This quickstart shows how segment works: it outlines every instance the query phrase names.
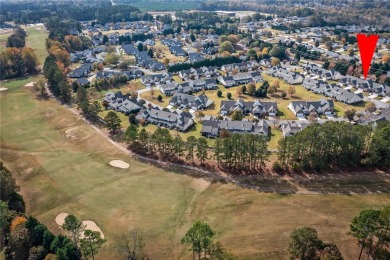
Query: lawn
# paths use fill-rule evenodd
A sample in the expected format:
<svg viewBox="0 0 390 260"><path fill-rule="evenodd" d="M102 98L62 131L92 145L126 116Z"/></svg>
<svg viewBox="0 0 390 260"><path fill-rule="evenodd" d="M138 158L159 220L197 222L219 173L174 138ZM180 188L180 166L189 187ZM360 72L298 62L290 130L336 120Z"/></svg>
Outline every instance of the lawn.
<svg viewBox="0 0 390 260"><path fill-rule="evenodd" d="M291 97L288 93L285 99L269 97L274 100L278 102L278 108L281 113L281 119L296 119L295 115L286 107L293 101L300 100L310 101L308 100L314 100L314 101L322 99L327 99L327 97L320 95L314 93L305 89L302 85L295 85L296 93ZM338 117L342 117L346 110L355 108L357 111L364 109L365 105L365 101L354 105L349 105L338 101L334 101L335 109ZM279 91L283 91L287 92L289 85L282 80L279 80L280 86ZM262 74L264 80L267 80L271 85L277 78L270 76L265 73ZM280 93L280 92L274 95L277 97Z"/></svg>
<svg viewBox="0 0 390 260"><path fill-rule="evenodd" d="M160 57L157 60L160 62L164 62L164 58L168 58L170 63L174 63L183 62L185 61L185 58L180 56L178 57L173 54L169 51L169 47L161 43L161 41L156 41L156 43L154 47L153 46L155 55L156 57L156 54L160 53Z"/></svg>
<svg viewBox="0 0 390 260"><path fill-rule="evenodd" d="M151 259L190 259L191 253L187 248L180 244L180 240L193 221L198 219L208 222L217 233L216 239L241 259L287 259L288 234L295 228L303 226L316 227L321 239L334 242L338 245L346 259L356 259L359 252L357 242L346 234L351 220L361 209L372 208L379 208L390 204L390 194L344 195L290 195L266 194L238 187L232 184L210 183L183 174L183 170L167 170L143 163L130 156L124 154L105 139L99 135L88 125L54 100L42 101L36 100L34 94L28 88L22 87L28 79L3 83L10 90L0 93L0 144L1 160L13 171L27 204L27 213L34 215L56 233L61 232L53 220L59 212L69 212L84 220L93 220L100 226L108 241L101 249L96 259L119 259L113 248L115 236L128 229L139 227L145 236L146 252ZM107 163L113 159L123 159L132 166L125 170L110 167ZM73 140L67 134L70 130L79 134Z"/></svg>
<svg viewBox="0 0 390 260"><path fill-rule="evenodd" d="M283 138L283 136L282 131L276 128L272 125L271 126L271 134L268 148L272 150L274 149L278 149L278 143L281 138Z"/></svg>

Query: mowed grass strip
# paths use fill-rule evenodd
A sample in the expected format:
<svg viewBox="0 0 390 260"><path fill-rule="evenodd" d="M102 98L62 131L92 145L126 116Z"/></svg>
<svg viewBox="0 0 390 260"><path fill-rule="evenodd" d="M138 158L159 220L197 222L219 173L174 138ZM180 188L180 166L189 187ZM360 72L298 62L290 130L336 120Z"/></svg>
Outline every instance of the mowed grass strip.
<svg viewBox="0 0 390 260"><path fill-rule="evenodd" d="M45 59L48 55L47 51L45 47L45 41L48 36L48 34L47 30L43 27L26 27L25 29L27 33L26 46L30 47L34 50L35 54L36 54L41 66L43 66Z"/></svg>
<svg viewBox="0 0 390 260"><path fill-rule="evenodd" d="M181 238L194 220L198 219L208 222L217 232L216 238L241 259L287 259L287 246L289 233L295 228L303 226L316 227L321 239L334 242L339 246L346 260L358 257L359 249L355 240L346 235L351 219L361 210L367 208L379 208L390 204L390 194L348 195L289 195L265 194L241 188L231 184L212 184L181 174L176 174L138 161L120 152L85 123L55 101L37 101L28 88L20 87L26 80L6 83L6 87L12 86L9 91L0 94L0 105L1 160L14 172L26 200L28 213L36 216L52 230L57 233L61 232L53 220L59 212L69 212L84 220L89 219L95 221L102 229L108 240L99 253L97 259L114 259L119 258L113 247L115 235L134 227L139 227L145 236L146 251L152 259L188 259L192 253L179 243ZM113 159L122 159L130 164L130 169L123 170L111 167L108 162Z"/></svg>

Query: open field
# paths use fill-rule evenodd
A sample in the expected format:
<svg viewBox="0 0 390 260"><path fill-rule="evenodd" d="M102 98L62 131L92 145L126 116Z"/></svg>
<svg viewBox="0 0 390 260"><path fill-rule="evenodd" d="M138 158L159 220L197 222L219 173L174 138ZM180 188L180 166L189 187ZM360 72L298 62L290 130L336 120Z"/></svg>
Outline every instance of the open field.
<svg viewBox="0 0 390 260"><path fill-rule="evenodd" d="M320 239L336 242L346 259L356 259L359 252L356 241L346 235L351 218L364 208L379 208L390 204L390 194L346 195L290 195L266 194L238 187L232 184L211 183L185 175L181 169L165 170L159 167L143 163L121 152L84 122L54 100L37 101L29 89L21 86L33 79L24 79L1 84L9 90L0 93L0 129L1 135L0 144L1 160L14 172L27 204L27 212L34 215L56 233L60 232L54 219L61 212L69 212L80 218L95 221L102 230L108 240L96 259L119 259L112 247L115 235L133 227L139 227L145 236L146 250L151 259L188 259L191 253L180 243L180 239L195 219L207 221L217 232L217 239L241 259L287 259L287 251L288 235L294 228L306 225L317 228ZM109 162L116 159L130 163L130 169L120 169L109 166Z"/></svg>

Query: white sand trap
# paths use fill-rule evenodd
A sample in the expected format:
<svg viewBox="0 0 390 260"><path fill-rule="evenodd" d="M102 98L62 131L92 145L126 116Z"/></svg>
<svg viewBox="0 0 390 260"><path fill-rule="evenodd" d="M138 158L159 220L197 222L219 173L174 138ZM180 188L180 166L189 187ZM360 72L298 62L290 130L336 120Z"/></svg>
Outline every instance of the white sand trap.
<svg viewBox="0 0 390 260"><path fill-rule="evenodd" d="M82 224L85 225L85 229L86 229L99 232L101 234L101 238L105 239L104 238L104 235L100 228L101 227L98 227L96 223L93 221L90 220L89 220L82 221ZM83 238L84 234L83 232L80 237Z"/></svg>
<svg viewBox="0 0 390 260"><path fill-rule="evenodd" d="M64 224L65 218L70 214L66 213L61 213L57 215L55 219L55 222L60 226L62 226Z"/></svg>
<svg viewBox="0 0 390 260"><path fill-rule="evenodd" d="M125 169L129 168L129 164L121 160L113 160L108 163L111 165L111 166L123 169Z"/></svg>
<svg viewBox="0 0 390 260"><path fill-rule="evenodd" d="M31 82L29 83L28 83L24 86L27 87L34 87L36 83L37 82Z"/></svg>
<svg viewBox="0 0 390 260"><path fill-rule="evenodd" d="M9 88L1 87L0 87L0 93L1 91L5 91Z"/></svg>

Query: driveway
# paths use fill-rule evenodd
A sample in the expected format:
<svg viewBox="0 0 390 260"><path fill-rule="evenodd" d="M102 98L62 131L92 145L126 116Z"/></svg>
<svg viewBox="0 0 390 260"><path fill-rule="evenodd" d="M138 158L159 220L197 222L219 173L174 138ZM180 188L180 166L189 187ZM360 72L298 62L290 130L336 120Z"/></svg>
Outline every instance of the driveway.
<svg viewBox="0 0 390 260"><path fill-rule="evenodd" d="M138 95L137 101L138 99L138 101L142 99L141 97L140 99L140 95L143 93L147 93L146 92L150 91L150 88L147 88L139 90L136 91ZM164 108L154 103L147 100L143 99L145 102L145 106L147 107L150 103L153 107L157 107L156 106L160 109L162 109Z"/></svg>

